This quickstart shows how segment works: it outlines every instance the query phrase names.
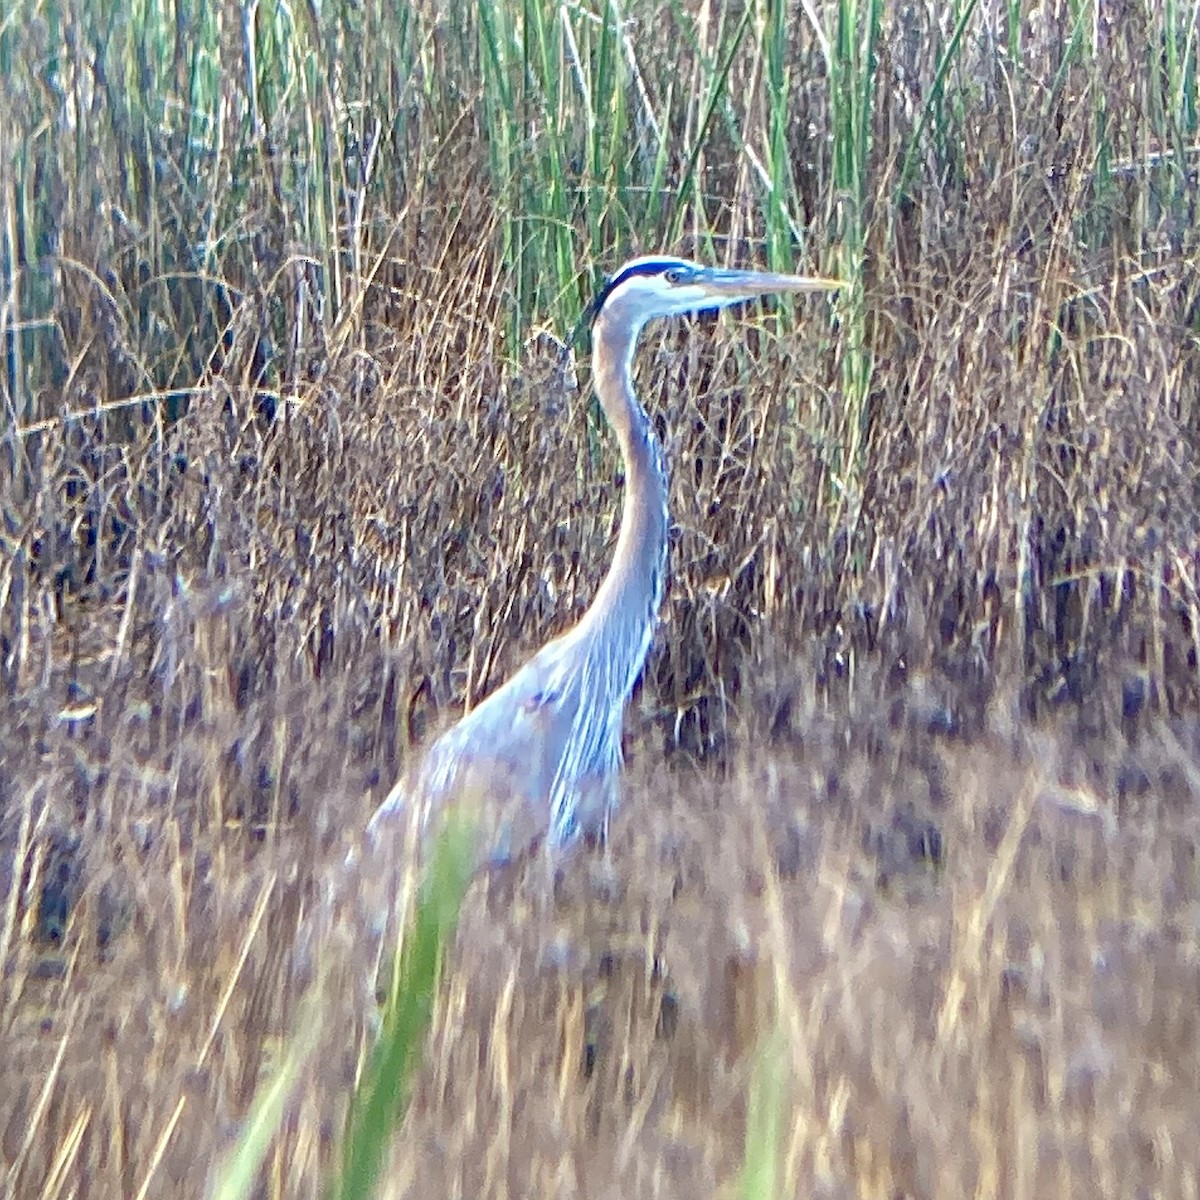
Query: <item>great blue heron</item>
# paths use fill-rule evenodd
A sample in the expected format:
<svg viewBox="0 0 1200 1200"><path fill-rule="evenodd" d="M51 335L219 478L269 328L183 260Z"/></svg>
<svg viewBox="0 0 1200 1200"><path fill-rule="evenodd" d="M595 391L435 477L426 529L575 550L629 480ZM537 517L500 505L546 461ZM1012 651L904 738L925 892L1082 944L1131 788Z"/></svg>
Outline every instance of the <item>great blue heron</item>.
<svg viewBox="0 0 1200 1200"><path fill-rule="evenodd" d="M557 847L602 827L617 798L624 710L647 655L662 598L668 545L668 480L655 430L632 388L632 364L637 338L648 320L725 307L769 294L820 291L840 287L837 280L707 267L681 258L654 256L631 259L611 277L591 307L593 384L624 461L625 490L620 528L612 563L592 603L575 625L547 644L513 676L433 743L412 784L399 783L371 818L371 831L416 798L421 810L420 825L433 807L453 795L498 803L501 816L491 840L490 858L501 862L544 835Z"/></svg>

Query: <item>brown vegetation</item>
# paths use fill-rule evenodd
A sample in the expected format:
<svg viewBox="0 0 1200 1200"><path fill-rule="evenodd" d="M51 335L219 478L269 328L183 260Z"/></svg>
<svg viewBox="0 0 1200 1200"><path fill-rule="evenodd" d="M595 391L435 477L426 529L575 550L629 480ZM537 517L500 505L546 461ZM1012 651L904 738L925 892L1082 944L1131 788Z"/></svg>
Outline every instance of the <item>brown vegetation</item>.
<svg viewBox="0 0 1200 1200"><path fill-rule="evenodd" d="M389 1186L398 1195L710 1196L737 1185L755 1056L774 1052L787 1068L782 1194L827 1197L1194 1195L1200 1187L1200 596L1200 383L1194 226L1148 204L1141 174L1114 177L1102 251L1081 229L1094 169L1094 119L1067 72L1061 104L1014 106L992 78L954 176L892 208L883 171L910 127L903 88L880 92L878 202L868 224L867 317L874 371L861 471L836 466L843 339L822 304L804 304L793 323L760 314L650 332L638 377L668 446L676 533L665 617L628 722L630 773L609 847L579 851L550 887L542 861L473 884ZM539 339L517 352L506 339L506 270L491 227L479 136L466 115L421 192L398 215L353 319L273 359L271 290L305 283L294 263L238 298L176 405L134 403L144 368L105 296L137 288L122 237L65 196L58 322L70 369L0 441L4 554L0 562L0 1154L14 1196L196 1196L292 1033L302 995L317 996L322 1027L262 1179L262 1196L314 1196L330 1163L362 1045L370 899L330 885L371 810L442 715L481 695L589 601L613 540L619 484L595 417ZM1112 35L1109 111L1134 124L1132 66ZM812 245L836 236L838 213L813 201ZM893 68L910 45L897 33L881 50ZM803 88L798 128L824 114ZM719 223L738 230L754 220L735 205ZM247 219L269 240L267 207Z"/></svg>

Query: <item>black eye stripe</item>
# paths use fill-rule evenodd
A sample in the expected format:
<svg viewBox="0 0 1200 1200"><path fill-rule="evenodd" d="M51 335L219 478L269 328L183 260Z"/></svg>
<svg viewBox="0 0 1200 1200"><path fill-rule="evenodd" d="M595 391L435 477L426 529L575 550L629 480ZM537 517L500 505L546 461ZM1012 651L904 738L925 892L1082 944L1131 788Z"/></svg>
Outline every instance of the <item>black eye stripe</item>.
<svg viewBox="0 0 1200 1200"><path fill-rule="evenodd" d="M679 268L683 266L678 259L654 259L636 263L627 267L611 278L590 305L587 314L593 321L612 292L629 279L640 276L656 276L674 268Z"/></svg>
<svg viewBox="0 0 1200 1200"><path fill-rule="evenodd" d="M663 259L640 262L627 267L611 279L604 290L610 292L616 287L631 278L638 276L655 276L682 265L677 259Z"/></svg>

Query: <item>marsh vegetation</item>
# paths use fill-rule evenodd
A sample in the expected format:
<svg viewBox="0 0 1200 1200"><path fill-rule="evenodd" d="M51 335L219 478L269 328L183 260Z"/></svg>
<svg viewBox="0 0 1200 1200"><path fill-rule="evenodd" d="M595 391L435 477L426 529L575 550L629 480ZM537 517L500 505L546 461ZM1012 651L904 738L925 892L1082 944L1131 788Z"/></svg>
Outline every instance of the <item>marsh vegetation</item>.
<svg viewBox="0 0 1200 1200"><path fill-rule="evenodd" d="M384 1195L949 1197L1186 1196L1200 1190L1200 276L1197 272L1199 8L1194 0L902 3L862 0L377 5L9 0L0 20L0 1139L7 1195L97 1197L201 1196L265 1082L288 1084L253 1195L318 1196L340 1168L347 1104L365 1057L368 892L329 886L372 809L429 735L585 607L613 546L620 483L580 356L568 372L558 350L604 271L642 250L843 276L846 295L651 331L637 373L672 467L672 576L662 624L628 720L626 797L606 851L583 850L551 890L539 862L474 882L461 906ZM406 914L413 870L391 878Z"/></svg>

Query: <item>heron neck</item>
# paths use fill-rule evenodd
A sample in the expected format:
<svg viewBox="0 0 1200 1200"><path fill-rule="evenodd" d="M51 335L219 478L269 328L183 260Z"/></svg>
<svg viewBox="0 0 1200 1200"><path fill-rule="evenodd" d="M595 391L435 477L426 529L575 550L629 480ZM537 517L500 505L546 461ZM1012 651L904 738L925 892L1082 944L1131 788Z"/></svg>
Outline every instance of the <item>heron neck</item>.
<svg viewBox="0 0 1200 1200"><path fill-rule="evenodd" d="M601 315L593 329L593 381L602 408L618 442L625 470L625 485L620 530L612 562L592 604L580 623L604 649L610 669L615 673L625 695L631 690L645 660L662 597L668 544L667 477L659 445L650 421L630 386L636 334L612 329Z"/></svg>

